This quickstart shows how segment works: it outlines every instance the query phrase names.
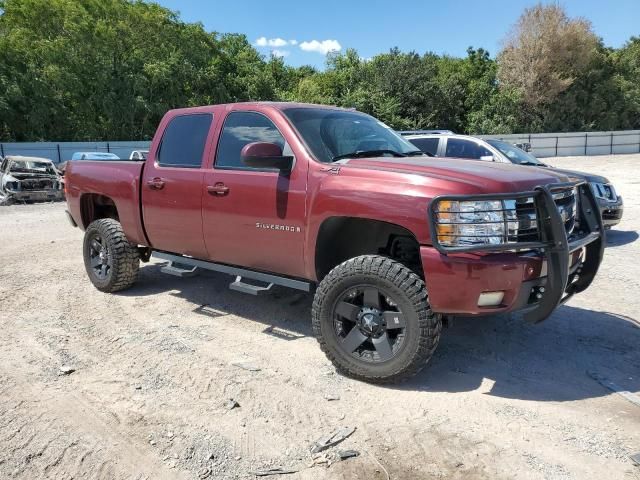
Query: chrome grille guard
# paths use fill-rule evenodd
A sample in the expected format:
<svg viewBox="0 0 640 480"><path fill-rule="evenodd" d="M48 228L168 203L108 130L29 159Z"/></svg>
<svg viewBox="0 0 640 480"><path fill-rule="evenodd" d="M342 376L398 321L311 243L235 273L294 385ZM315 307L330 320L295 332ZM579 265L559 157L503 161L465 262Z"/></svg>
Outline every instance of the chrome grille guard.
<svg viewBox="0 0 640 480"><path fill-rule="evenodd" d="M429 227L433 246L443 255L477 252L500 252L529 249L537 250L547 259L547 281L545 294L540 301L525 310L525 318L533 323L537 323L547 318L559 304L563 303L574 294L585 290L591 283L597 272L604 253L603 223L595 197L585 180L567 183L551 184L536 187L533 191L503 194L453 195L446 195L435 197L429 207ZM536 206L538 226L538 241L505 243L500 245L476 245L452 247L445 247L438 242L435 205L442 200L460 201L511 200L521 198L533 198ZM553 197L553 193L574 187L576 193L577 209L576 220L579 224L579 230L568 238L565 226ZM573 274L569 283L569 264L571 253L586 246L586 254L580 275Z"/></svg>

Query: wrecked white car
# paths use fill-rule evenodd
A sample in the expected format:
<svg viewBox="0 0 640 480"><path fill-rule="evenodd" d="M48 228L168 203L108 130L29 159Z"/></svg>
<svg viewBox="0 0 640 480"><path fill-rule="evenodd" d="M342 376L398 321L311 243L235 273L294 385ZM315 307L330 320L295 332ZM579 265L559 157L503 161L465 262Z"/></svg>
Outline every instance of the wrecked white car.
<svg viewBox="0 0 640 480"><path fill-rule="evenodd" d="M44 158L17 156L6 156L0 163L0 205L16 202L64 200L63 180L52 161Z"/></svg>

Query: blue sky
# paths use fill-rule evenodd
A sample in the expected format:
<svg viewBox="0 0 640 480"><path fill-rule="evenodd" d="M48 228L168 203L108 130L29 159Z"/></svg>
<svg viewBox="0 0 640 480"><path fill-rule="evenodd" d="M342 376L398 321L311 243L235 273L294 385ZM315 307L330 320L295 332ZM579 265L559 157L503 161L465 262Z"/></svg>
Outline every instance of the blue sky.
<svg viewBox="0 0 640 480"><path fill-rule="evenodd" d="M268 55L272 50L285 57L287 63L295 66L308 64L323 68L326 50L339 48L344 52L346 48L355 48L361 56L367 58L396 46L405 51L415 50L420 53L427 51L463 57L468 46L484 47L494 56L500 48L501 40L524 9L537 3L530 0L438 1L417 0L391 1L369 0L322 0L318 2L299 0L159 0L160 4L180 12L184 21L200 21L209 31L244 33L260 52ZM640 0L565 0L561 2L570 16L583 16L592 22L595 33L601 37L607 46L620 47L632 35L640 35Z"/></svg>

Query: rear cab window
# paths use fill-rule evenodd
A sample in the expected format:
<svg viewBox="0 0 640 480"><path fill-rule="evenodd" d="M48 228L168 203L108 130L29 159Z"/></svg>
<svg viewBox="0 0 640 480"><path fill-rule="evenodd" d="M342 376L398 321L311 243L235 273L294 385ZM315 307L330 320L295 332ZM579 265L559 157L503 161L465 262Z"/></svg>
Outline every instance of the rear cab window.
<svg viewBox="0 0 640 480"><path fill-rule="evenodd" d="M157 162L159 166L188 168L201 168L207 138L213 118L213 114L207 113L180 115L172 118L165 129L157 155Z"/></svg>

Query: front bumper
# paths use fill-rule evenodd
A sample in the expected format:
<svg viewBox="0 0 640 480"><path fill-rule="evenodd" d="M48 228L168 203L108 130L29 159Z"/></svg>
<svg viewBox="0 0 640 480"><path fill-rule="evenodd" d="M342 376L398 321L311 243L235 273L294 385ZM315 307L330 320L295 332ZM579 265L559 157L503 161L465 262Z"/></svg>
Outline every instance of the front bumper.
<svg viewBox="0 0 640 480"><path fill-rule="evenodd" d="M618 196L614 202L598 198L598 203L601 214L604 227L609 228L619 224L622 218L624 207L622 197Z"/></svg>
<svg viewBox="0 0 640 480"><path fill-rule="evenodd" d="M597 214L598 205L592 192L583 181L572 184L542 186L523 194L535 197L538 210L540 241L526 244L516 244L458 247L454 249L444 247L438 244L433 210L430 216L433 247L422 246L420 250L430 304L433 310L439 313L463 315L479 315L520 310L525 310L525 318L535 323L545 320L558 305L564 302L574 294L584 290L591 284L601 262L604 249L602 237L603 227L601 216ZM567 238L563 222L553 200L552 191L575 186L579 196L579 213L582 233ZM505 293L500 305L484 307L478 305L480 293L498 291ZM461 200L476 200L480 197L491 198L490 194L482 196L456 197ZM527 253L517 253L514 248L527 248Z"/></svg>
<svg viewBox="0 0 640 480"><path fill-rule="evenodd" d="M15 201L45 201L64 200L64 190L55 190L17 190L13 191L9 190L4 191L7 197Z"/></svg>

